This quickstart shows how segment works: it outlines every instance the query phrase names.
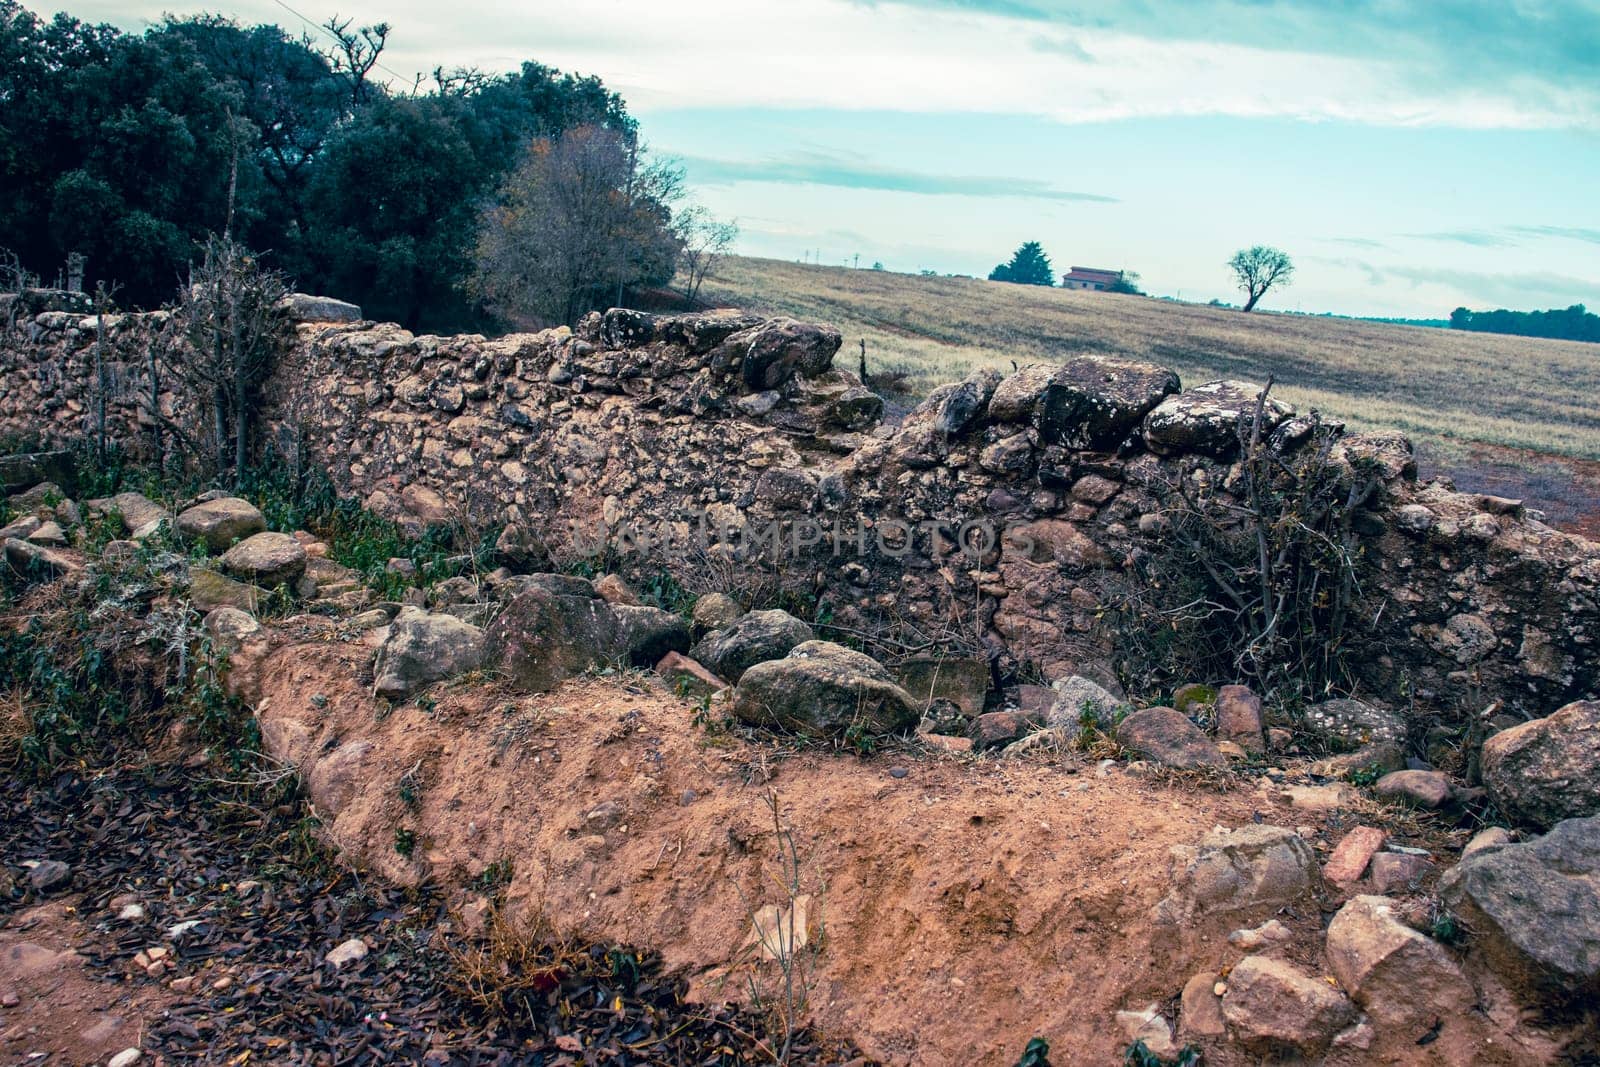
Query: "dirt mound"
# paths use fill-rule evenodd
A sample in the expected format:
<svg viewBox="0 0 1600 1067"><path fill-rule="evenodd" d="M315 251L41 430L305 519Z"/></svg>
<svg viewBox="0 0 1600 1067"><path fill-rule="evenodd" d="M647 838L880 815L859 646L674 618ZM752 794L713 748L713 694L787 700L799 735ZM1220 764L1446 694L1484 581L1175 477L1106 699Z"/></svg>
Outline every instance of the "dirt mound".
<svg viewBox="0 0 1600 1067"><path fill-rule="evenodd" d="M801 859L803 890L820 902L822 947L810 1005L823 1032L856 1040L867 1053L897 1063L1012 1064L1034 1035L1048 1036L1061 1063L1115 1062L1129 1041L1113 1022L1118 1009L1171 1000L1194 973L1234 963L1222 928L1157 929L1148 913L1169 888L1170 848L1192 843L1216 825L1307 824L1314 818L1258 790L1212 791L1069 761L998 760L922 750L919 742L864 758L812 748L785 750L698 727L695 707L667 696L647 675L579 681L550 694L526 697L476 678L388 711L356 682L371 650L360 642L305 641L280 648L265 665L260 720L274 753L300 766L336 840L347 852L399 882L442 882L471 902L473 882L511 866L508 900L594 939L650 945L691 976L693 993L712 1001L745 995L754 964L738 963L757 908L789 904L778 883L777 834L764 799L773 792ZM1324 916L1313 906L1279 913L1297 939L1288 951L1316 969ZM1443 1039L1402 1062L1446 1062L1463 1047ZM1479 1062L1518 1062L1492 1047L1475 1051Z"/></svg>

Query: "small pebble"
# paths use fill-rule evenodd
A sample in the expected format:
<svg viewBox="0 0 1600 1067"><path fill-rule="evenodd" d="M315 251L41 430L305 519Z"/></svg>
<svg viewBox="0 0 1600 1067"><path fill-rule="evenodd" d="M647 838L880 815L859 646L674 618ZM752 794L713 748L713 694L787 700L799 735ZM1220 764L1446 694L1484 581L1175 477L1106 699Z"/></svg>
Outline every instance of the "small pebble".
<svg viewBox="0 0 1600 1067"><path fill-rule="evenodd" d="M111 1057L107 1062L107 1067L131 1067L141 1059L143 1053L137 1048L128 1048Z"/></svg>
<svg viewBox="0 0 1600 1067"><path fill-rule="evenodd" d="M900 779L906 778L909 772L908 769L902 766L898 766L890 769L889 773L892 778Z"/></svg>

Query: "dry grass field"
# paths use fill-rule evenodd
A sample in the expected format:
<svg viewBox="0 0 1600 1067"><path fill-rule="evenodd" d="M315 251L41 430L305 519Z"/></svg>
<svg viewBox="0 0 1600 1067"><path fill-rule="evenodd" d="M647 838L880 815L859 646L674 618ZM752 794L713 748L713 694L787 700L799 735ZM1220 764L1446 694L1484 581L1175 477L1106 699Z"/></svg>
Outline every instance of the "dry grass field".
<svg viewBox="0 0 1600 1067"><path fill-rule="evenodd" d="M914 395L984 366L1009 369L1012 362L1049 361L1088 351L1147 359L1176 369L1187 386L1224 376L1259 382L1275 376L1275 394L1305 410L1313 407L1358 429L1399 428L1411 435L1429 471L1453 475L1461 486L1523 495L1565 524L1600 505L1600 346L1322 317L1253 313L1128 296L796 264L785 261L730 257L706 280L701 298L714 303L831 322L845 333L841 364L855 367L861 338L866 340L869 371L906 371Z"/></svg>
<svg viewBox="0 0 1600 1067"><path fill-rule="evenodd" d="M1009 370L1010 362L1049 361L1084 351L1142 358L1175 368L1187 386L1222 376L1257 381L1276 376L1276 394L1303 408L1315 407L1360 428L1397 427L1424 441L1487 444L1600 461L1600 346L1318 317L1254 313L1117 295L794 264L775 260L728 258L705 283L703 297L715 302L831 322L843 331L852 368L859 338L866 338L869 369L908 368L919 393L986 365Z"/></svg>

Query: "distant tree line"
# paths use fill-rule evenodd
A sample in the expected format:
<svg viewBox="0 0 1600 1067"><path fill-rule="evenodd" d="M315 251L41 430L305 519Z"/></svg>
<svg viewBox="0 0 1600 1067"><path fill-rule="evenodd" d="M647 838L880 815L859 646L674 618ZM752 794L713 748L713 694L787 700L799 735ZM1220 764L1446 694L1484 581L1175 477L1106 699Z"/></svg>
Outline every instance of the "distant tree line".
<svg viewBox="0 0 1600 1067"><path fill-rule="evenodd" d="M557 322L617 298L627 286L667 284L686 248L696 250L691 289L732 239L730 228L692 209L677 211L683 188L643 160L637 128L622 99L599 81L528 62L511 74L437 70L397 91L374 80L391 28L330 20L316 39L269 25L244 27L220 16L170 17L138 36L59 14L47 21L10 0L0 0L0 247L47 281L74 254L85 257L84 288L116 283L120 300L148 307L170 299L217 234L238 241L299 288L359 302L369 316L436 331L475 327L490 311ZM496 282L495 265L478 262L511 212L547 209L559 196L550 183L574 178L554 164L586 153L605 160L581 172L587 197L607 206L590 213L612 228L609 247L574 244L540 259L542 267L559 260L569 288L549 299ZM639 246L619 253L618 241Z"/></svg>
<svg viewBox="0 0 1600 1067"><path fill-rule="evenodd" d="M1552 309L1523 312L1503 309L1474 312L1465 307L1458 307L1452 312L1449 322L1451 329L1600 343L1600 315L1589 313L1583 304L1575 304L1563 310Z"/></svg>

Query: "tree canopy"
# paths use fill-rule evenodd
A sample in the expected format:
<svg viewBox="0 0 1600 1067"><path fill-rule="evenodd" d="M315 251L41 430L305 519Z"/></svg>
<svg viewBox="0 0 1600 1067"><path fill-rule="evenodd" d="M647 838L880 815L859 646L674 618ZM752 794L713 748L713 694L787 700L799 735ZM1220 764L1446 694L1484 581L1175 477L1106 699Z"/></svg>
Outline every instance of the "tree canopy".
<svg viewBox="0 0 1600 1067"><path fill-rule="evenodd" d="M86 286L115 281L126 302L151 306L170 296L211 235L226 233L258 251L299 288L330 293L418 329L466 329L482 317L467 289L479 217L531 139L554 137L581 125L606 129L631 145L638 134L621 98L593 77L578 77L530 61L510 75L436 71L432 86L398 93L367 78L390 28L331 26L350 47L290 35L275 25L245 27L222 17L167 18L138 36L59 14L47 21L12 0L0 0L0 245L49 280L73 251L87 256Z"/></svg>
<svg viewBox="0 0 1600 1067"><path fill-rule="evenodd" d="M1575 304L1563 310L1554 309L1525 312L1503 309L1475 312L1463 307L1456 308L1450 316L1449 327L1461 330L1600 343L1600 315L1588 312L1584 304Z"/></svg>
<svg viewBox="0 0 1600 1067"><path fill-rule="evenodd" d="M989 276L989 280L1034 285L1055 286L1055 274L1049 258L1044 252L1040 243L1036 241L1029 241L1019 247L1009 262L997 265Z"/></svg>

